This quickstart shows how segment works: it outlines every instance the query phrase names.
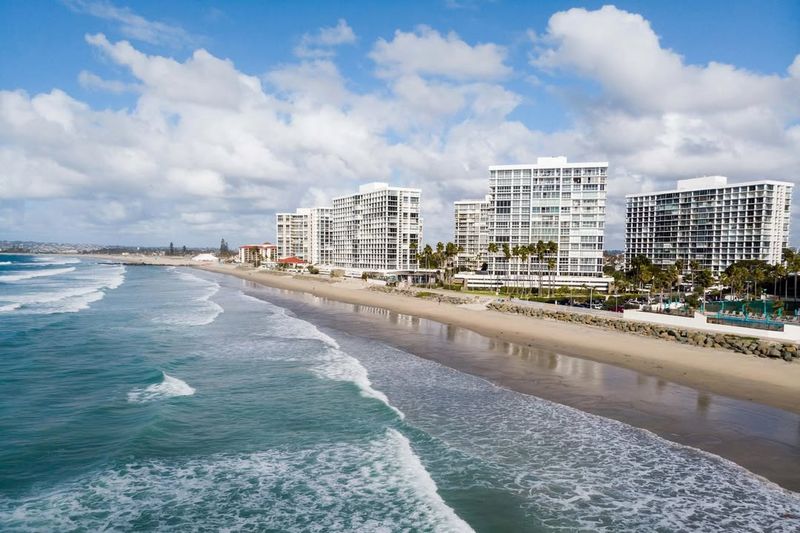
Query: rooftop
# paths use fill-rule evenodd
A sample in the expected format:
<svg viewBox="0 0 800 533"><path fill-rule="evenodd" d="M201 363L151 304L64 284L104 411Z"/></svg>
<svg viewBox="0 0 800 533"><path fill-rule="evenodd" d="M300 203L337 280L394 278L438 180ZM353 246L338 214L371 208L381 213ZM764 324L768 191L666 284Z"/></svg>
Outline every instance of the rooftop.
<svg viewBox="0 0 800 533"><path fill-rule="evenodd" d="M638 197L677 193L688 191L716 189L731 188L754 185L769 184L783 186L794 187L792 182L773 180L758 180L735 183L728 183L728 178L724 176L704 176L696 178L681 180L677 180L677 189L627 194L625 198L632 197Z"/></svg>

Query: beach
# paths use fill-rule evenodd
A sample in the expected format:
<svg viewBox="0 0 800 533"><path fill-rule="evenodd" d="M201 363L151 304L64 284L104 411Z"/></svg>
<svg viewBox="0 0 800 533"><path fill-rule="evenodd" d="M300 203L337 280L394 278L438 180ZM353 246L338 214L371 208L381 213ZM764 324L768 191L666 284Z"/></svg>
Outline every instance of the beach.
<svg viewBox="0 0 800 533"><path fill-rule="evenodd" d="M537 396L652 431L666 438L723 456L790 489L800 490L800 443L796 434L800 423L800 364L759 358L717 349L695 347L588 326L491 311L478 304L458 305L369 289L364 281L266 271L228 264L198 264L171 258L100 257L136 264L184 265L245 280L253 291L260 287L276 289L265 297L269 301L281 300L281 305L295 309L299 315L342 331L355 331L458 370L484 378L515 391ZM437 335L421 335L419 320L428 321L427 329L444 328ZM403 331L408 322L416 320L415 329Z"/></svg>
<svg viewBox="0 0 800 533"><path fill-rule="evenodd" d="M306 284L310 290L277 289L223 265L216 271L185 267L192 263L158 258L159 269L125 259L54 256L6 256L0 275L5 289L0 334L4 351L0 448L0 525L4 530L141 529L185 528L200 522L215 528L274 530L377 530L496 531L611 530L796 531L800 511L800 419L798 413L689 387L627 368L480 333L472 329L386 308L409 299L423 311L432 305L447 310L450 305L363 288L365 282L274 273L260 276ZM383 306L348 302L318 294L327 288L381 298ZM477 301L462 309L482 313Z"/></svg>
<svg viewBox="0 0 800 533"><path fill-rule="evenodd" d="M533 346L623 367L659 378L718 394L756 402L800 413L800 364L769 360L715 349L688 346L585 326L519 316L492 311L466 308L462 306L367 290L365 283L359 280L331 283L323 278L318 282L309 276L302 279L276 273L237 268L231 265L200 265L202 269L232 275L276 288L304 292L347 303L374 306L465 328L489 337L526 346Z"/></svg>
<svg viewBox="0 0 800 533"><path fill-rule="evenodd" d="M190 260L164 257L122 256L100 255L102 259L138 264L185 266L231 275L270 287L307 293L346 303L373 306L464 328L488 337L523 346L532 346L622 367L701 390L768 405L800 414L800 363L754 357L712 348L682 345L657 339L571 323L539 319L483 309L474 305L460 305L370 290L364 281L351 279L335 280L326 277L303 274L299 276L281 272L260 270L231 264L194 263Z"/></svg>

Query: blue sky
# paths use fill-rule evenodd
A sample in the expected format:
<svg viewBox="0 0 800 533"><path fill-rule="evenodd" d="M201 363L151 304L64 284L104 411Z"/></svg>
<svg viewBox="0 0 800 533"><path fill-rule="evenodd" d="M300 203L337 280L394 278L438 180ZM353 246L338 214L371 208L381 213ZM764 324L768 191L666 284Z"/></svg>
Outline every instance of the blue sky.
<svg viewBox="0 0 800 533"><path fill-rule="evenodd" d="M0 162L5 163L0 179L0 238L157 245L172 241L192 245L213 244L223 237L233 243L274 238L273 212L325 200L362 182L380 179L424 187L427 241L450 239L450 201L483 193L487 164L520 162L542 154L608 160L612 169L607 247L622 246L620 208L625 193L667 186L676 179L711 173L740 178L798 179L800 64L800 1L747 2L618 2L606 9L603 2L442 1L438 2L116 2L0 1L0 91L6 101L0 101ZM197 104L190 86L174 95L171 88L200 83L193 70L207 68L219 83ZM150 70L171 57L175 64L159 75ZM363 151L336 141L341 138L364 144ZM41 136L44 123L64 130ZM686 157L688 147L703 146L702 154ZM144 163L138 178L128 158ZM653 82L641 76L653 64ZM210 56L190 60L199 48ZM255 90L239 75L259 81ZM232 165L220 158L226 153L237 160ZM214 130L227 123L229 136ZM121 50L125 41L136 54Z"/></svg>

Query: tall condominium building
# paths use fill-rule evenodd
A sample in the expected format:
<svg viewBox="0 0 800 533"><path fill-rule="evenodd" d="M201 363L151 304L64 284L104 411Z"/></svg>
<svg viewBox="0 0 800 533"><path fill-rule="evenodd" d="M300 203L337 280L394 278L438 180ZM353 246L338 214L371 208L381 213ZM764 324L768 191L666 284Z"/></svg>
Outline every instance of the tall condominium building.
<svg viewBox="0 0 800 533"><path fill-rule="evenodd" d="M339 267L366 270L412 270L417 268L416 248L422 240L422 220L420 216L420 189L392 187L385 183L371 183L360 187L358 193L333 199L333 264Z"/></svg>
<svg viewBox="0 0 800 533"><path fill-rule="evenodd" d="M331 265L333 262L333 209L330 207L316 207L310 209L310 259L311 263L321 265Z"/></svg>
<svg viewBox="0 0 800 533"><path fill-rule="evenodd" d="M647 256L656 265L668 266L681 259L688 270L691 261L697 261L702 267L718 274L735 261L756 259L775 264L781 260L782 250L787 247L793 183L765 180L731 184L722 175L677 181L677 190L626 195L626 263L639 255Z"/></svg>
<svg viewBox="0 0 800 533"><path fill-rule="evenodd" d="M499 253L489 254L488 273L503 278L545 273L558 285L592 284L591 278L602 278L604 229L608 162L567 163L567 157L540 157L535 164L489 166L490 199L488 227L488 242L498 245ZM535 255L523 261L519 256L506 260L502 245L514 246L534 244L540 241L557 243L558 252L540 262ZM548 265L548 258L555 263Z"/></svg>
<svg viewBox="0 0 800 533"><path fill-rule="evenodd" d="M488 244L488 225L491 200L488 194L483 200L462 200L454 202L455 222L454 244L460 247L462 251L458 255L457 260L458 266L464 266L470 268L479 268L481 264L486 258L486 251Z"/></svg>
<svg viewBox="0 0 800 533"><path fill-rule="evenodd" d="M331 264L333 248L332 239L332 207L317 207L313 208L299 208L293 213L276 213L278 257L282 258L294 256L313 264Z"/></svg>
<svg viewBox="0 0 800 533"><path fill-rule="evenodd" d="M311 210L307 208L299 208L293 213L276 213L276 220L277 227L276 232L276 243L278 247L278 258L297 257L306 261L311 261Z"/></svg>

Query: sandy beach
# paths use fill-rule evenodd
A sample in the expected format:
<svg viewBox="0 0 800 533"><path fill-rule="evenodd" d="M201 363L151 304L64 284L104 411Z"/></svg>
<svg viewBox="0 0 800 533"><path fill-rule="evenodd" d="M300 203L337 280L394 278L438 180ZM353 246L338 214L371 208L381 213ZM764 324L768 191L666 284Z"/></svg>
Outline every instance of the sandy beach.
<svg viewBox="0 0 800 533"><path fill-rule="evenodd" d="M587 326L550 320L545 320L482 309L475 306L455 305L395 294L388 294L369 290L363 281L350 279L334 282L329 278L309 276L296 277L288 274L259 270L228 264L200 264L178 258L127 256L97 256L103 259L126 262L132 264L183 265L231 275L270 287L308 293L346 303L373 306L464 328L488 337L525 346L531 346L618 366L693 388L739 399L753 401L800 414L800 364L743 355L723 350L690 346Z"/></svg>
<svg viewBox="0 0 800 533"><path fill-rule="evenodd" d="M800 364L681 344L589 326L487 310L483 304L452 304L369 289L364 281L256 270L230 264L200 264L177 258L130 256L95 256L101 259L136 265L188 266L241 279L243 292L272 301L321 326L384 343L507 388L651 431L671 441L701 449L732 461L791 490L800 490L800 384Z"/></svg>

